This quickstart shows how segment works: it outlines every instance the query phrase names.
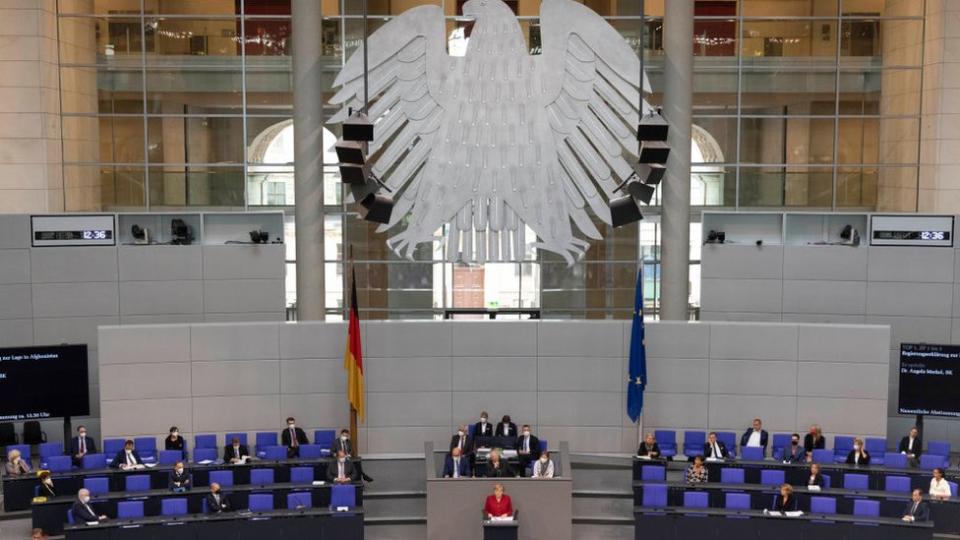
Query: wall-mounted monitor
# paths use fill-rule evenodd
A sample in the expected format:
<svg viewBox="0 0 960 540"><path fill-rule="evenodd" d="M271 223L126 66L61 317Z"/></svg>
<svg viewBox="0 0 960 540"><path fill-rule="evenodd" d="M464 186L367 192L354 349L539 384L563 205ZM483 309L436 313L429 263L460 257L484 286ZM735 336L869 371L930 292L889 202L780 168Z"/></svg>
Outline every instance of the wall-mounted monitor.
<svg viewBox="0 0 960 540"><path fill-rule="evenodd" d="M957 390L960 386L960 346L952 345L903 343L900 350L899 394L898 414L960 417L960 394Z"/></svg>
<svg viewBox="0 0 960 540"><path fill-rule="evenodd" d="M82 246L86 245L101 246L112 246L116 244L115 225L114 215L90 214L88 215L37 215L31 216L31 238L33 247L68 246Z"/></svg>
<svg viewBox="0 0 960 540"><path fill-rule="evenodd" d="M954 216L890 215L873 215L871 221L871 246L916 246L953 247Z"/></svg>
<svg viewBox="0 0 960 540"><path fill-rule="evenodd" d="M86 416L90 414L88 374L88 356L87 345L64 345L11 348L0 348L0 421L42 420L47 418Z"/></svg>

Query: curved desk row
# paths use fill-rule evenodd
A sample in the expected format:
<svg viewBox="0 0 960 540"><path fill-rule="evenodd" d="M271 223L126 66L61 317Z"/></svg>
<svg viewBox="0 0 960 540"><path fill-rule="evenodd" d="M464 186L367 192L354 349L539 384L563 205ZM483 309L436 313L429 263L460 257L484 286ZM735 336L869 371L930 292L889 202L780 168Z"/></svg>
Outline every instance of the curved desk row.
<svg viewBox="0 0 960 540"><path fill-rule="evenodd" d="M197 488L189 491L177 493L164 489L153 490L142 492L113 492L92 497L91 504L97 512L113 519L117 518L117 504L122 501L133 500L144 502L144 515L149 516L160 515L161 501L167 498L187 498L188 513L197 514L202 512L202 501L209 493L209 489ZM235 509L247 509L250 494L270 492L274 494L274 508L287 508L287 494L294 492L303 492L308 498L313 508L325 508L330 505L331 495L331 484L320 485L277 483L265 485L245 485L222 488L222 493L228 497ZM32 523L34 528L40 528L50 535L58 535L63 533L67 512L76 501L76 495L64 495L31 505ZM362 483L353 483L356 490L355 506L362 507Z"/></svg>
<svg viewBox="0 0 960 540"><path fill-rule="evenodd" d="M899 519L855 516L805 514L799 517L781 517L765 516L761 511L749 510L694 509L670 507L662 508L647 508L635 507L635 540L646 540L654 538L660 540L715 540L735 538L739 540L755 539L800 540L897 540L931 540L934 530L930 523L906 523Z"/></svg>
<svg viewBox="0 0 960 540"><path fill-rule="evenodd" d="M303 510L280 510L271 512L181 516L176 518L164 517L153 517L131 520L106 522L91 526L81 524L65 527L66 540L245 540L249 539L294 540L317 538L344 540L363 540L363 511L359 509L348 512L332 512L327 509L307 509Z"/></svg>

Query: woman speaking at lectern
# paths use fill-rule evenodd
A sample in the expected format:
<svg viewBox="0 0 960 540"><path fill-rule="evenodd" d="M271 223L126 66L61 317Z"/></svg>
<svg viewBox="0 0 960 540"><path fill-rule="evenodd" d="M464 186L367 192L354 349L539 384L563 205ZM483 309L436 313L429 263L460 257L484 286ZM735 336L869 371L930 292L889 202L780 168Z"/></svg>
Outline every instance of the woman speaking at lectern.
<svg viewBox="0 0 960 540"><path fill-rule="evenodd" d="M494 486L494 493L487 497L484 508L484 512L489 519L500 517L513 517L513 511L511 498L504 493L504 486L499 483Z"/></svg>

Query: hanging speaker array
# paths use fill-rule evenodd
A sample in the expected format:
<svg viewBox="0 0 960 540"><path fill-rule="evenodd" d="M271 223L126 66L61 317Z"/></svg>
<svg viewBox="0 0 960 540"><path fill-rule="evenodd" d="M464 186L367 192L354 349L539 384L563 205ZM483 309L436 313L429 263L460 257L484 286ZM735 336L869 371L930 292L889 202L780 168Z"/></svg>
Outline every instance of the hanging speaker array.
<svg viewBox="0 0 960 540"><path fill-rule="evenodd" d="M350 186L354 200L358 202L358 212L364 220L379 223L389 223L394 203L391 196L380 191L390 191L371 170L371 163L368 159L368 143L373 140L374 126L365 114L351 110L349 116L342 124L342 140L334 146L338 158L341 181Z"/></svg>
<svg viewBox="0 0 960 540"><path fill-rule="evenodd" d="M657 185L663 180L670 151L668 144L669 126L660 108L642 117L637 129L637 137L640 144L638 166L638 170L616 188L615 193L623 191L624 195L610 200L612 226L617 227L643 220L641 205L648 205L652 199Z"/></svg>

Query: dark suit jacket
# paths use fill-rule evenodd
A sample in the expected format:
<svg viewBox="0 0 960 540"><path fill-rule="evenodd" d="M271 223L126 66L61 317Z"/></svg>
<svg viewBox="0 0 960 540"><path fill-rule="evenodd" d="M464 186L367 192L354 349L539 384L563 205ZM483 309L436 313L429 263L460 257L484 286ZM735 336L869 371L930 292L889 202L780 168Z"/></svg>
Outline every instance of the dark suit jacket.
<svg viewBox="0 0 960 540"><path fill-rule="evenodd" d="M746 447L753 429L751 428L746 430L744 434L741 436L740 443L740 447ZM760 435L760 446L766 450L768 441L768 432L765 430L761 430Z"/></svg>
<svg viewBox="0 0 960 540"><path fill-rule="evenodd" d="M168 488L173 489L177 487L188 489L192 488L192 481L191 476L185 469L182 475L177 475L175 470L172 470L168 477ZM179 482L180 486L175 485Z"/></svg>
<svg viewBox="0 0 960 540"><path fill-rule="evenodd" d="M868 452L862 451L860 458L859 465L868 465L870 462L870 456ZM846 461L847 464L855 464L855 451L851 450L848 454Z"/></svg>
<svg viewBox="0 0 960 540"><path fill-rule="evenodd" d="M217 501L212 493L208 493L205 497L206 503L207 501L208 512L213 514L232 511L232 504L228 496L221 490L219 494L220 498L220 504L218 505Z"/></svg>
<svg viewBox="0 0 960 540"><path fill-rule="evenodd" d="M717 456L713 456L713 446L708 442L705 443L703 449L703 456L706 458L712 457L721 458L725 458L729 457L729 453L722 441L717 440L717 445L719 446L721 455Z"/></svg>
<svg viewBox="0 0 960 540"><path fill-rule="evenodd" d="M901 439L898 451L902 453L905 452L909 454L911 453L915 455L916 458L919 458L922 452L922 437L918 436L914 441L913 449L912 451L908 450L909 440L909 436L906 436Z"/></svg>
<svg viewBox="0 0 960 540"><path fill-rule="evenodd" d="M309 444L309 441L305 433L300 427L295 428L296 439L299 445ZM281 444L288 447L292 446L289 428L285 428L281 434Z"/></svg>
<svg viewBox="0 0 960 540"><path fill-rule="evenodd" d="M94 512L92 512L78 500L72 505L72 511L74 519L77 523L94 522L99 522L99 516ZM92 509L92 505L88 505Z"/></svg>
<svg viewBox="0 0 960 540"><path fill-rule="evenodd" d="M474 438L484 436L488 437L493 436L494 428L494 424L488 422L484 425L478 422L474 426ZM485 430L481 429L485 427Z"/></svg>
<svg viewBox="0 0 960 540"><path fill-rule="evenodd" d="M179 436L175 442L171 440L169 435L164 442L164 450L175 450L184 451L185 448L184 443L184 438Z"/></svg>
<svg viewBox="0 0 960 540"><path fill-rule="evenodd" d="M462 451L465 455L473 451L473 439L469 435L465 433L464 436L464 443ZM459 435L454 434L451 438L449 448L450 452L454 448L458 447L460 438Z"/></svg>
<svg viewBox="0 0 960 540"><path fill-rule="evenodd" d="M660 453L660 449L656 441L653 445L652 449L648 450L645 443L641 443L636 455L640 456L649 456L653 458L658 458L662 457Z"/></svg>
<svg viewBox="0 0 960 540"><path fill-rule="evenodd" d="M469 459L461 455L459 463L459 477L470 477L470 472ZM452 456L448 455L446 457L442 475L444 477L452 477L454 469L454 461Z"/></svg>
<svg viewBox="0 0 960 540"><path fill-rule="evenodd" d="M496 468L493 467L491 462L488 461L485 465L485 476L491 478L511 477L515 476L509 463L504 460L500 460L500 466Z"/></svg>
<svg viewBox="0 0 960 540"><path fill-rule="evenodd" d="M223 461L229 463L231 459L238 458L245 456L250 456L249 450L246 445L239 445L239 455L235 454L232 444L226 446L224 450Z"/></svg>
<svg viewBox="0 0 960 540"><path fill-rule="evenodd" d="M334 441L331 447L331 455L336 456L339 450L343 450L347 456L352 456L352 442L349 438L345 443L338 436Z"/></svg>
<svg viewBox="0 0 960 540"><path fill-rule="evenodd" d="M915 512L913 512L913 507L914 503L911 499L905 506L903 512L903 516L913 516L916 521L929 521L929 504L924 501L920 501Z"/></svg>
<svg viewBox="0 0 960 540"><path fill-rule="evenodd" d="M791 511L798 511L798 500L796 495L792 495L786 502L784 499L779 493L775 498L774 505L772 509L774 511L786 512Z"/></svg>
<svg viewBox="0 0 960 540"><path fill-rule="evenodd" d="M823 478L822 474L819 473L814 476L811 481L811 475L807 475L807 485L814 485L818 486L822 488L824 485Z"/></svg>
<svg viewBox="0 0 960 540"><path fill-rule="evenodd" d="M529 454L527 457L534 460L539 458L540 452L539 441L537 437L531 434L529 442ZM523 435L518 436L516 441L515 446L518 452L520 452L522 448L523 442Z"/></svg>
<svg viewBox="0 0 960 540"><path fill-rule="evenodd" d="M336 481L338 474L338 464L337 460L333 460L327 464L326 479L328 483L333 483ZM349 459L346 459L344 466L344 473L351 481L354 480L355 474L355 470L353 462Z"/></svg>
<svg viewBox="0 0 960 540"><path fill-rule="evenodd" d="M40 486L40 495L48 498L52 498L57 496L54 489L41 481Z"/></svg>
<svg viewBox="0 0 960 540"><path fill-rule="evenodd" d="M818 441L814 444L813 437L810 433L807 433L804 438L804 442L803 445L806 452L811 452L816 449L825 449L825 437L820 437Z"/></svg>
<svg viewBox="0 0 960 540"><path fill-rule="evenodd" d="M93 454L97 453L97 449L95 440L88 436L84 437L85 441L86 449L86 454ZM70 445L69 452L72 457L78 454L80 450L79 449L80 444L79 441L79 437L74 437L70 439Z"/></svg>
<svg viewBox="0 0 960 540"><path fill-rule="evenodd" d="M115 468L119 468L121 465L126 463L125 450L121 449L110 463L110 467ZM132 450L132 455L135 460L137 464L143 464L143 462L136 450Z"/></svg>
<svg viewBox="0 0 960 540"><path fill-rule="evenodd" d="M505 432L505 423L501 422L497 424L494 434L494 436L502 436L517 437L519 434L516 424L512 422L509 423L509 434Z"/></svg>
<svg viewBox="0 0 960 540"><path fill-rule="evenodd" d="M795 447L791 446L786 447L784 450L783 460L790 463L803 463L806 459L806 452L802 446L799 445Z"/></svg>

